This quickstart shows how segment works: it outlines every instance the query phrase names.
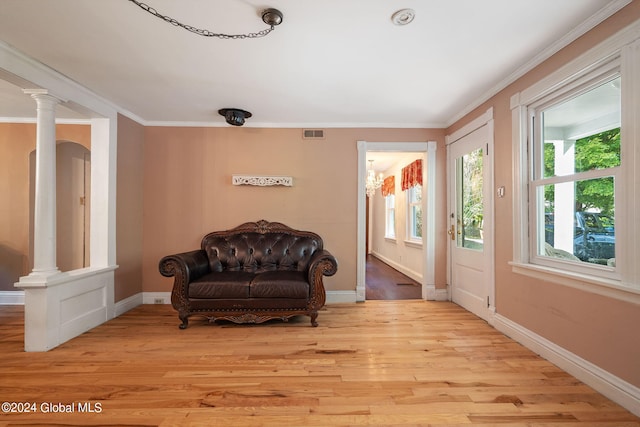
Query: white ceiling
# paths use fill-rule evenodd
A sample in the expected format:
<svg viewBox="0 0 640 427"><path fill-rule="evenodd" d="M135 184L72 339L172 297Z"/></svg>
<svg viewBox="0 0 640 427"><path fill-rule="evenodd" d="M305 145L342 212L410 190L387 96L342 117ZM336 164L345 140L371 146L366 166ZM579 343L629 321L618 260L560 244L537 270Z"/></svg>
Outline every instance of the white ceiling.
<svg viewBox="0 0 640 427"><path fill-rule="evenodd" d="M0 0L0 40L74 80L118 107L123 113L145 124L226 125L216 110L226 107L242 108L254 113L245 126L315 127L445 127L532 66L626 4L628 0L354 0L180 0L145 0L149 6L186 24L216 32L245 34L266 28L259 15L265 7L275 7L284 13L284 22L269 35L261 39L223 40L198 36L153 17L128 0L91 1L83 0ZM0 117L35 117L34 103L15 86L0 81ZM400 27L391 24L391 14L405 6L414 9L417 15L411 25ZM59 117L82 117L61 107Z"/></svg>

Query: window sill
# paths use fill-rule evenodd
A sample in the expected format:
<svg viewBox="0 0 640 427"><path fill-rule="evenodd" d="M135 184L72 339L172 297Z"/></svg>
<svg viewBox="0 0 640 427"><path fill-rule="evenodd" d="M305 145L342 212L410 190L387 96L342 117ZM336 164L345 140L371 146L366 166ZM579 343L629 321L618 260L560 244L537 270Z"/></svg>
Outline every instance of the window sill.
<svg viewBox="0 0 640 427"><path fill-rule="evenodd" d="M584 274L566 271L549 267L512 261L508 263L512 266L512 272L545 281L570 287L584 291L623 301L640 304L640 289L624 285L619 281L611 279L606 279Z"/></svg>
<svg viewBox="0 0 640 427"><path fill-rule="evenodd" d="M417 248L421 249L423 245L421 241L405 240L404 242L407 247L410 247Z"/></svg>
<svg viewBox="0 0 640 427"><path fill-rule="evenodd" d="M397 242L396 238L394 237L389 237L385 236L385 238L384 238L386 242L396 244Z"/></svg>

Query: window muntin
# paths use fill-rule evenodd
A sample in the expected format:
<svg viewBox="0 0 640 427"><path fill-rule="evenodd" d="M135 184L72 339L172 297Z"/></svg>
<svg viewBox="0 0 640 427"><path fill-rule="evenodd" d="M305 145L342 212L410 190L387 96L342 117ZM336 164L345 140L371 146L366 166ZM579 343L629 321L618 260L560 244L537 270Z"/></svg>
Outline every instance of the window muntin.
<svg viewBox="0 0 640 427"><path fill-rule="evenodd" d="M566 93L560 98L543 101L539 107L530 108L531 126L533 136L532 153L532 177L529 188L532 213L530 222L533 252L532 262L544 264L562 260L562 268L581 270L590 265L605 266L607 271L615 271L615 231L614 227L616 200L615 196L621 162L620 138L621 108L621 80L617 72L604 77L600 76L590 84L585 84L572 92ZM594 228L587 225L588 221L599 222L601 217L607 227Z"/></svg>
<svg viewBox="0 0 640 427"><path fill-rule="evenodd" d="M408 227L408 236L410 241L422 242L422 186L418 184L406 190L408 206L407 213L408 211L408 219L407 223Z"/></svg>

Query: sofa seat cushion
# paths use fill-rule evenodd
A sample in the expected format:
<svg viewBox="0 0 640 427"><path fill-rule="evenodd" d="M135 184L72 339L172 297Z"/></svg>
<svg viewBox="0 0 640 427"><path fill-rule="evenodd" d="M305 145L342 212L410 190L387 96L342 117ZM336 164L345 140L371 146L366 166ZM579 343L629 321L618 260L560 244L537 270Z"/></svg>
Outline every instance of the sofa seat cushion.
<svg viewBox="0 0 640 427"><path fill-rule="evenodd" d="M250 298L282 298L299 299L308 298L309 294L309 285L305 273L298 271L269 271L257 274L251 282L250 289Z"/></svg>
<svg viewBox="0 0 640 427"><path fill-rule="evenodd" d="M189 284L189 298L208 299L244 299L249 298L249 289L251 281L256 275L252 273L236 271L235 272L227 271L210 273L194 281Z"/></svg>

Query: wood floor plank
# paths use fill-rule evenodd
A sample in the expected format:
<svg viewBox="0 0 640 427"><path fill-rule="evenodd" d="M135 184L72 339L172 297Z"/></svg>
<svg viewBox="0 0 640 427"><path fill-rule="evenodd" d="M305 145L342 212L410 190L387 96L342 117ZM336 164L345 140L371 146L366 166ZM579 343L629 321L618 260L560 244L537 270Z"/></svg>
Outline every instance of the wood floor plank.
<svg viewBox="0 0 640 427"><path fill-rule="evenodd" d="M0 413L0 426L18 425L201 426L419 426L485 426L640 427L640 419L454 304L443 302L405 301L369 301L364 304L328 305L320 314L318 328L309 327L307 318L296 318L287 323L274 321L259 325L210 324L193 318L187 330L179 330L177 315L170 306L143 305L48 352L24 353L22 346L23 310L16 307L0 307L0 401L35 403L37 410L31 413ZM73 413L44 412L49 404L75 405ZM87 413L88 404L99 406L100 413Z"/></svg>

